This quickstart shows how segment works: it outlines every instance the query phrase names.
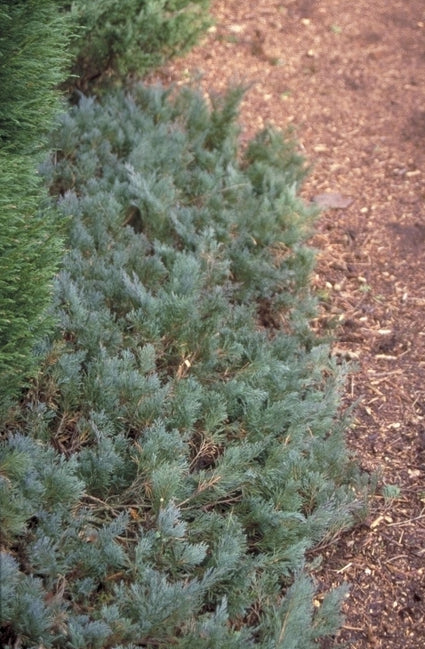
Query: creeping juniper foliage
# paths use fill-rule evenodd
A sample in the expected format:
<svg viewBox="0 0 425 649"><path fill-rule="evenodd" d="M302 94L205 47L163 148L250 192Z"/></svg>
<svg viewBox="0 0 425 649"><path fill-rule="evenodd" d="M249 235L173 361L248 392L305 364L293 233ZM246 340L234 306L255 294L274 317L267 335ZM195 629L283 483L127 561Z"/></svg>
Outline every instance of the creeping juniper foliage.
<svg viewBox="0 0 425 649"><path fill-rule="evenodd" d="M243 151L238 150L235 122L241 89L207 102L194 90L169 91L137 85L128 94L119 90L99 101L85 97L62 118L53 143L57 154L42 168L67 232L65 259L55 284L53 311L58 324L44 368L27 399L24 421L0 443L0 481L3 591L0 625L4 647L50 647L56 649L178 647L182 649L307 649L335 629L339 619L338 592L327 596L318 610L313 607L314 585L304 572L307 550L351 524L355 509L356 475L344 448L338 395L342 376L329 354L329 347L315 338L307 323L316 310L307 286L314 255L305 243L314 217L296 195L305 170L290 141L267 129Z"/></svg>

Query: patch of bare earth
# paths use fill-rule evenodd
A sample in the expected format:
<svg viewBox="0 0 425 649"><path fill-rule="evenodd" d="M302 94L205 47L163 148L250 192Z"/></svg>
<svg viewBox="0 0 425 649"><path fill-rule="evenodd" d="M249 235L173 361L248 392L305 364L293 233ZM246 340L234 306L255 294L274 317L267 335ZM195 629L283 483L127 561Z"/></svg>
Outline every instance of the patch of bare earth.
<svg viewBox="0 0 425 649"><path fill-rule="evenodd" d="M356 360L359 371L351 376L345 397L348 404L360 399L347 440L366 471L379 471L380 484L365 522L322 549L323 563L314 575L320 590L345 581L350 584L350 594L345 603L345 622L336 639L355 649L422 649L425 645L425 483L425 164L425 7L422 0L359 0L349 3L339 0L217 0L212 7L217 22L204 41L187 56L172 63L159 73L163 82L184 83L199 76L206 90L217 92L236 82L253 83L243 102L241 114L242 137L245 141L268 122L280 128L293 127L302 151L314 168L302 191L307 200L317 199L324 207L313 244L320 250L314 283L324 297L320 323L336 322L335 353Z"/></svg>

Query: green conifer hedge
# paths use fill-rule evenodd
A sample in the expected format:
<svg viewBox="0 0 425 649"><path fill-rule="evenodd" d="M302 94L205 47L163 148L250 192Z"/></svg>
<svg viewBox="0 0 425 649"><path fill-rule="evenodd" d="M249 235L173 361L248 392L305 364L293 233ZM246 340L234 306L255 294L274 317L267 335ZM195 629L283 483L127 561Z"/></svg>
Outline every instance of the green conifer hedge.
<svg viewBox="0 0 425 649"><path fill-rule="evenodd" d="M34 347L48 327L45 310L50 298L52 278L62 255L57 228L46 204L46 193L37 174L37 167L45 150L46 135L51 127L53 118L58 109L58 96L54 87L63 79L66 57L67 27L53 0L2 1L0 11L0 292L0 418L6 410L35 368Z"/></svg>
<svg viewBox="0 0 425 649"><path fill-rule="evenodd" d="M62 119L56 138L57 156L43 169L69 229L66 257L55 287L54 313L60 324L44 371L28 398L26 419L0 445L0 489L2 598L0 633L4 648L41 646L57 649L121 649L171 647L182 649L314 649L319 639L333 632L339 620L338 593L328 593L319 609L313 607L314 583L305 575L306 551L351 524L357 508L357 477L343 444L344 422L339 413L340 370L310 330L308 320L316 310L307 286L314 255L305 244L313 216L296 196L304 168L292 145L272 130L260 134L244 152L237 151L235 121L240 90L214 100L211 110L199 94L185 88L172 98L169 91L136 86L130 95L118 91L99 102L86 97Z"/></svg>

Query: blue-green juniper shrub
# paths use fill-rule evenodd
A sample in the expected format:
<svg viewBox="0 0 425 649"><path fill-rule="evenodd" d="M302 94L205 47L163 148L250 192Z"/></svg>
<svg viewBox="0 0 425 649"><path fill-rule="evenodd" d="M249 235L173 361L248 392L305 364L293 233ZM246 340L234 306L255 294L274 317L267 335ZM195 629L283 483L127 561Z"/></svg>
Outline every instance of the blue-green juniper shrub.
<svg viewBox="0 0 425 649"><path fill-rule="evenodd" d="M313 607L314 585L304 572L307 551L351 526L358 507L358 477L343 445L344 419L339 410L342 372L308 324L316 309L307 284L314 256L307 244L314 215L297 196L305 169L288 138L266 129L243 151L238 148L235 118L241 93L237 88L210 105L194 90L168 91L136 85L128 95L119 90L100 101L85 97L62 118L53 143L58 153L43 168L67 230L67 251L56 283L53 310L59 324L43 371L27 398L25 418L0 446L2 570L7 579L0 622L6 648L43 646L57 649L163 647L186 649L314 649L318 639L333 632L339 623L339 592L326 595L320 609Z"/></svg>

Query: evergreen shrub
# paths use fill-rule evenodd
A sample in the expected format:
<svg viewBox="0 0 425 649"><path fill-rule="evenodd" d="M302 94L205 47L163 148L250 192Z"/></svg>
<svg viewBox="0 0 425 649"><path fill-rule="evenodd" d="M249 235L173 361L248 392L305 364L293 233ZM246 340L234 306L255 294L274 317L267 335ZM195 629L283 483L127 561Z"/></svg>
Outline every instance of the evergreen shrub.
<svg viewBox="0 0 425 649"><path fill-rule="evenodd" d="M129 73L135 73L140 76L172 56L188 50L210 23L208 9L210 0L89 0L74 0L67 2L61 1L63 9L69 12L74 29L74 36L71 49L73 57L73 76L70 80L71 84L84 89L93 82L110 77L125 79Z"/></svg>
<svg viewBox="0 0 425 649"><path fill-rule="evenodd" d="M319 608L313 606L314 584L305 574L306 551L350 525L356 513L358 480L343 443L344 421L339 412L340 370L307 325L315 309L307 286L314 255L306 244L313 216L296 194L305 169L291 144L272 130L260 134L244 152L238 151L235 118L241 92L237 89L209 103L191 89L172 92L137 85L131 95L116 91L100 102L84 97L61 121L56 137L57 156L42 170L58 198L58 208L69 226L67 253L55 287L54 313L60 324L45 369L28 398L25 418L0 446L0 480L3 589L0 628L4 647L71 649L177 647L181 649L313 649L319 639L334 631L339 621L338 591L326 594Z"/></svg>
<svg viewBox="0 0 425 649"><path fill-rule="evenodd" d="M62 254L57 228L52 211L48 209L45 190L36 170L42 156L46 155L46 137L58 107L58 97L55 87L63 79L66 56L67 27L53 0L21 1L3 1L0 10L0 227L0 417L4 415L7 409L37 366L34 356L34 347L42 338L48 325L44 312L50 299L52 279Z"/></svg>

